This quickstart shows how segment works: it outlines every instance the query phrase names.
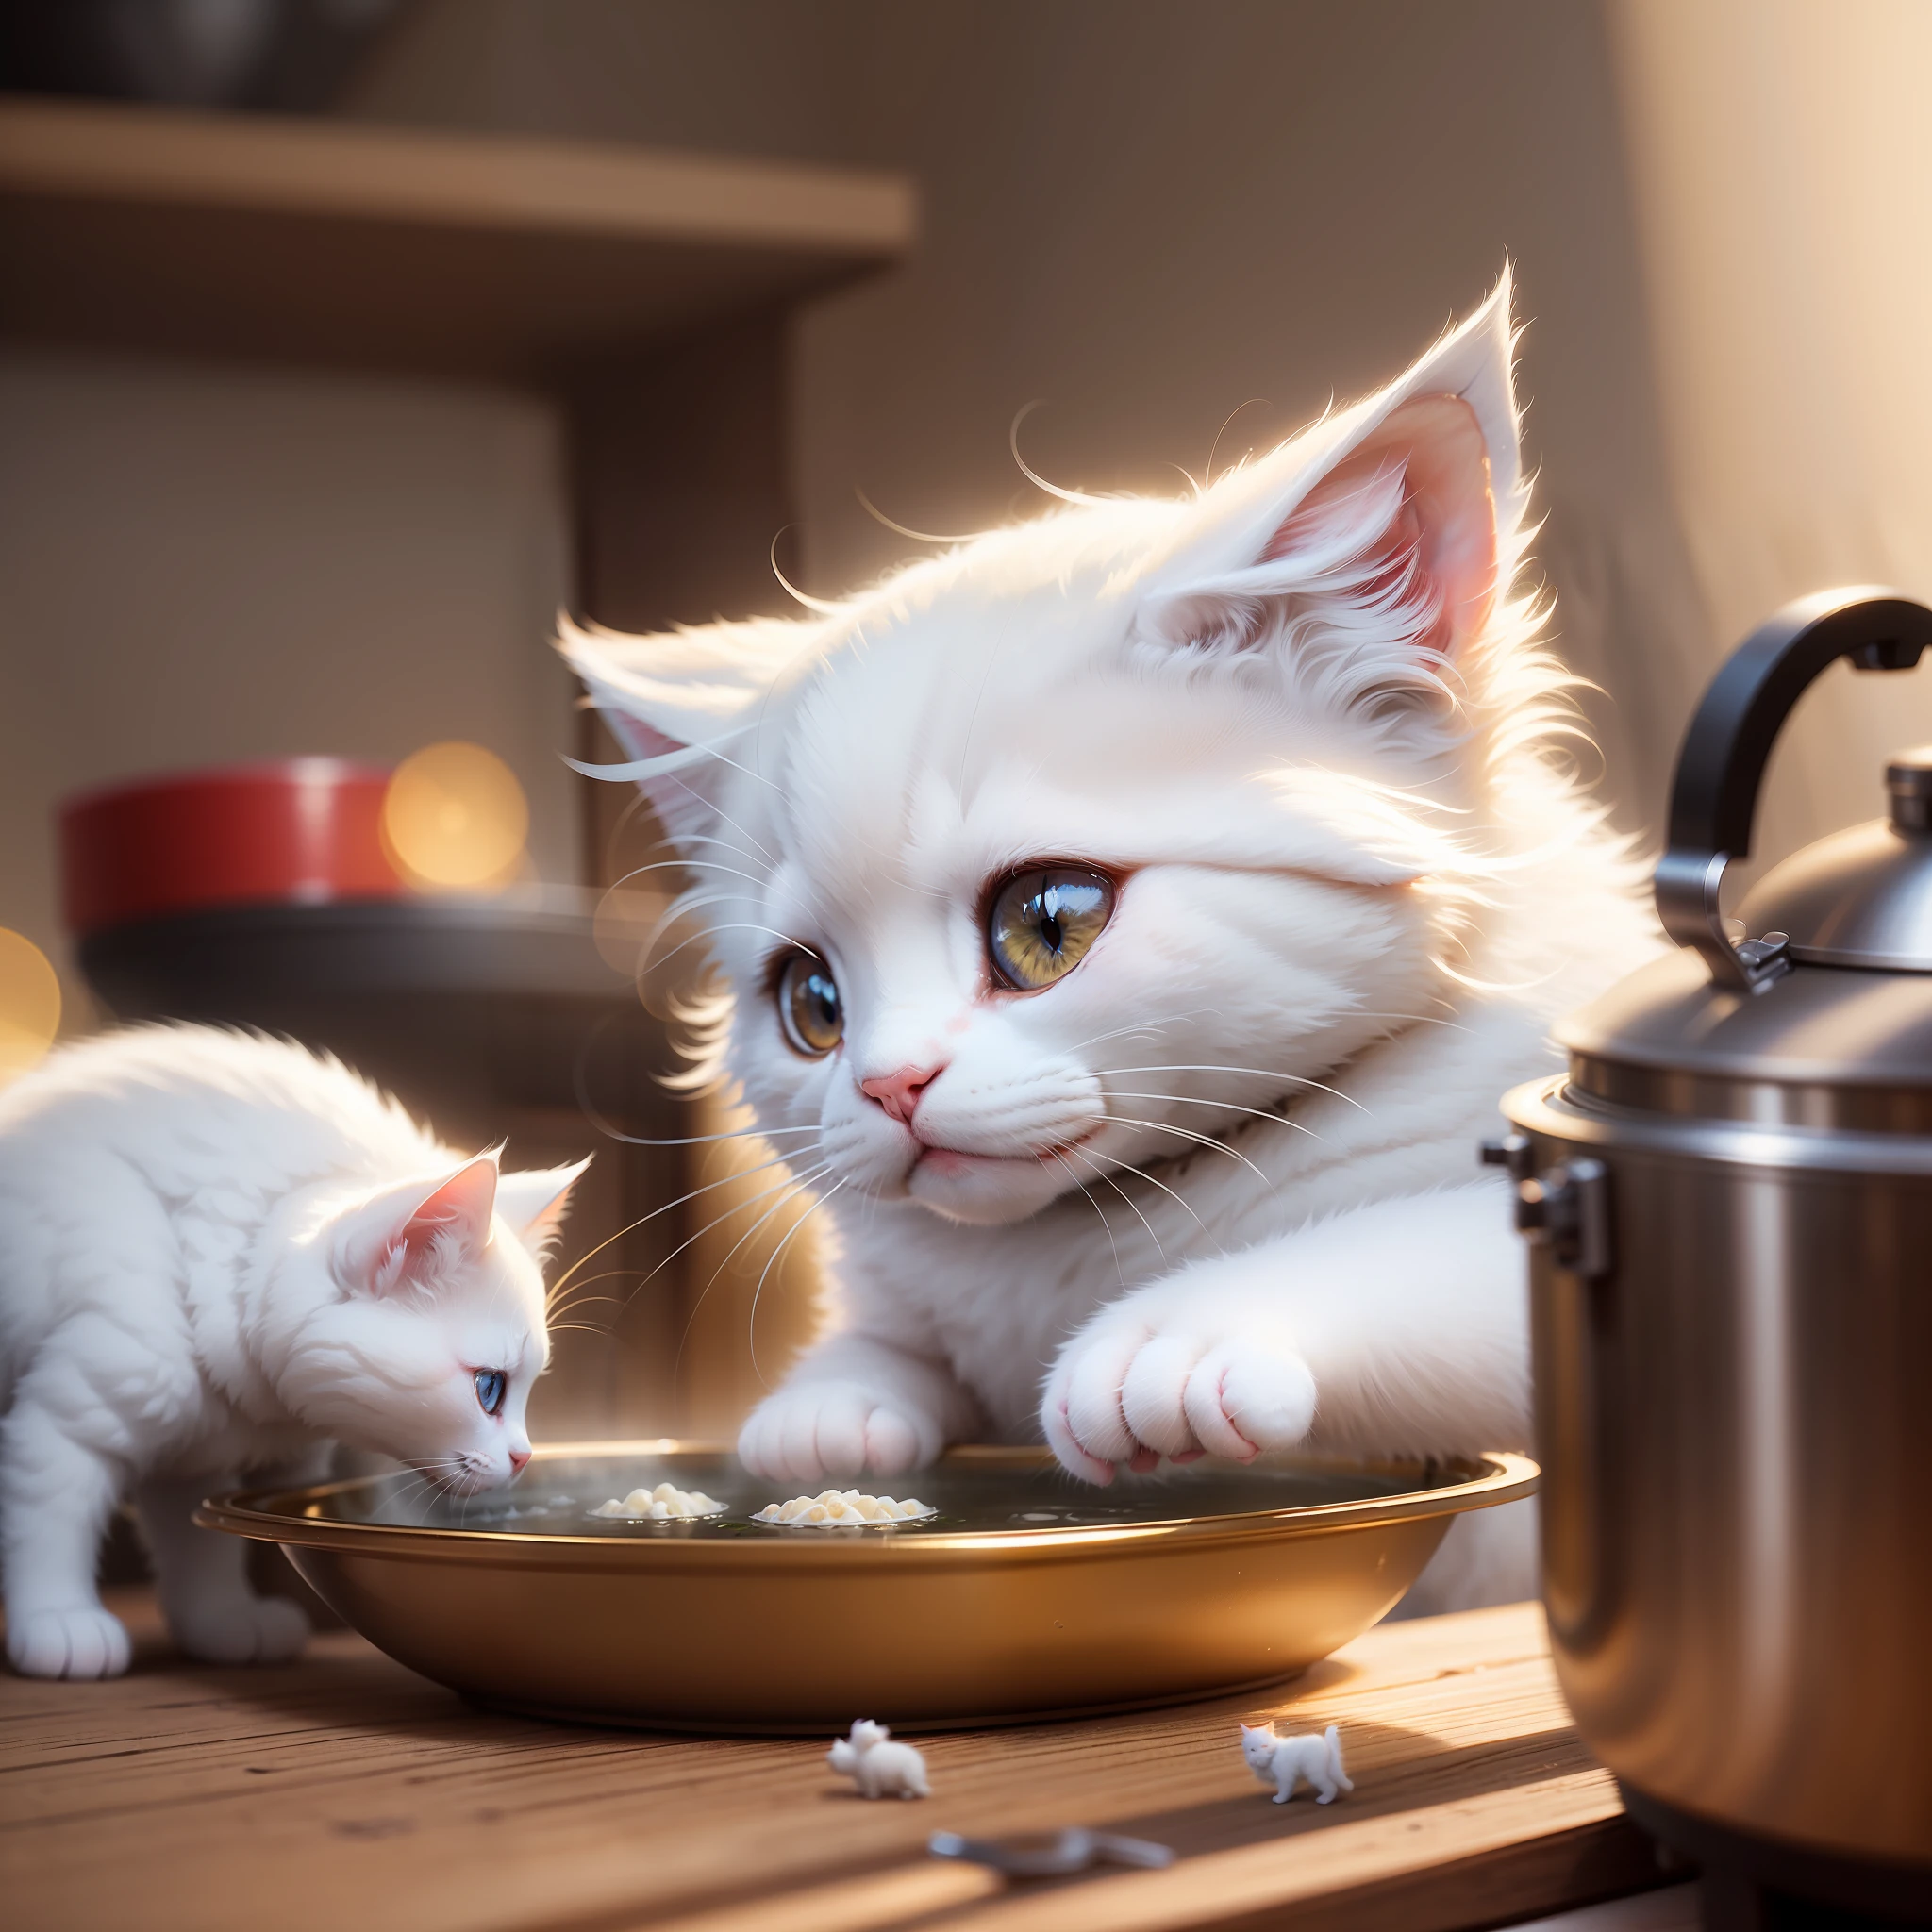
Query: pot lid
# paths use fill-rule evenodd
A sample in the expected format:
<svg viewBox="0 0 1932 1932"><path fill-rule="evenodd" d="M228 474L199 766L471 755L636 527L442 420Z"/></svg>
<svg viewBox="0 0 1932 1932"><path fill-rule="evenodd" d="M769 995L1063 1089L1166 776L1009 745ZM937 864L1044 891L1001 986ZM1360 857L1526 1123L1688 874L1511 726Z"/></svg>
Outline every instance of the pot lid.
<svg viewBox="0 0 1932 1932"><path fill-rule="evenodd" d="M1901 754L1888 764L1886 777L1890 815L1824 838L1783 861L1758 881L1739 908L1744 930L1762 943L1783 934L1791 959L1800 963L1932 974L1932 745Z"/></svg>
<svg viewBox="0 0 1932 1932"><path fill-rule="evenodd" d="M1846 1124L1843 1108L1827 1097L1831 1090L1860 1090L1861 1124L1932 1126L1932 974L1835 971L1800 964L1757 994L1714 986L1703 961L1689 950L1674 950L1629 975L1599 999L1564 1018L1554 1033L1570 1057L1572 1085L1604 1099L1676 1113L1707 1113L1773 1122L1805 1118L1819 1125ZM1785 1089L1784 1098L1760 1090L1755 1096L1719 1095L1716 1087ZM1902 1115L1897 1095L1920 1096Z"/></svg>
<svg viewBox="0 0 1932 1932"><path fill-rule="evenodd" d="M1910 669L1932 641L1932 609L1889 591L1858 589L1824 593L1788 607L1746 640L1720 670L1692 718L1673 782L1669 847L1656 873L1656 899L1663 927L1680 946L1562 1023L1556 1036L1571 1056L1570 1093L1587 1104L1794 1126L1932 1135L1932 746L1896 757L1889 767L1890 817L1820 841L1772 870L1743 901L1740 925L1721 916L1719 892L1728 862L1748 854L1759 782L1778 729L1808 684L1841 657L1863 672Z"/></svg>

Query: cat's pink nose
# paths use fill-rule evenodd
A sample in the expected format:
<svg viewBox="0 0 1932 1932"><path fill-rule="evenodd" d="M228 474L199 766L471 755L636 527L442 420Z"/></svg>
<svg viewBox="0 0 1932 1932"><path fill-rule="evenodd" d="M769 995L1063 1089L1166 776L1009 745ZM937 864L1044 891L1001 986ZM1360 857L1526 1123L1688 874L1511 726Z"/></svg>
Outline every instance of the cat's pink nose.
<svg viewBox="0 0 1932 1932"><path fill-rule="evenodd" d="M532 1457L529 1449L511 1449L508 1453L508 1458L513 1475L521 1473Z"/></svg>
<svg viewBox="0 0 1932 1932"><path fill-rule="evenodd" d="M924 1068L904 1067L890 1074L864 1080L860 1084L862 1092L874 1100L893 1119L909 1125L922 1094L943 1068L936 1065Z"/></svg>

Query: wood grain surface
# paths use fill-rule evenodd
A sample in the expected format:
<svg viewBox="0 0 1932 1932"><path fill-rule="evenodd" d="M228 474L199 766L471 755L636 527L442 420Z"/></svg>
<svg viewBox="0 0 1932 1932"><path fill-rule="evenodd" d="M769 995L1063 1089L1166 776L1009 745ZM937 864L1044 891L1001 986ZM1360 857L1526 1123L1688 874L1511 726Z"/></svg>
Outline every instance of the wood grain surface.
<svg viewBox="0 0 1932 1932"><path fill-rule="evenodd" d="M1378 1628L1307 1674L1267 1707L1301 1729L1339 1723L1357 1791L1331 1807L1272 1805L1241 1760L1236 1724L1251 1703L924 1739L935 1796L922 1803L859 1801L809 1741L679 1739L532 1723L477 1713L345 1633L319 1638L302 1664L249 1672L190 1667L171 1657L145 1599L118 1602L138 1635L134 1673L104 1686L0 1680L0 1895L10 1932L342 1927L358 1932L628 1932L628 1928L862 1932L959 1926L1001 1932L1140 1932L1287 1925L1374 1932L1448 1932L1528 1917L1655 1885L1662 1874L1573 1731L1555 1688L1539 1610L1525 1605ZM1079 1823L1158 1839L1180 1853L1173 1868L1022 1885L925 1856L925 1837L939 1827L987 1836Z"/></svg>

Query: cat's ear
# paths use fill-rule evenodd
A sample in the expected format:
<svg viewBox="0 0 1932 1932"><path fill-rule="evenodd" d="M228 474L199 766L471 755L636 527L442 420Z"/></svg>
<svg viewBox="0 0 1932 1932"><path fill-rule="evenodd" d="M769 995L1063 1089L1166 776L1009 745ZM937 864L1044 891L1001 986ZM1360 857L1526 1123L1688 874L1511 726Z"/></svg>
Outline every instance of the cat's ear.
<svg viewBox="0 0 1932 1932"><path fill-rule="evenodd" d="M1511 372L1510 281L1507 272L1488 302L1386 390L1315 427L1206 491L1171 548L1144 574L1134 632L1136 646L1196 662L1270 662L1304 694L1332 709L1386 708L1391 700L1441 698L1441 670L1484 633L1514 566L1524 505Z"/></svg>
<svg viewBox="0 0 1932 1932"><path fill-rule="evenodd" d="M334 1233L334 1258L338 1278L354 1292L385 1293L416 1284L439 1237L453 1238L464 1254L478 1254L488 1243L499 1180L496 1156L486 1153L441 1175L412 1179L382 1190L338 1218Z"/></svg>
<svg viewBox="0 0 1932 1932"><path fill-rule="evenodd" d="M716 819L719 783L734 767L749 763L749 742L763 700L809 643L811 625L781 620L760 619L690 627L653 636L629 637L562 621L558 648L581 680L630 761L607 767L576 765L591 776L639 783L675 844L710 833Z"/></svg>
<svg viewBox="0 0 1932 1932"><path fill-rule="evenodd" d="M558 1236L567 1210L572 1189L591 1165L590 1157L575 1164L553 1169L502 1174L497 1180L494 1211L514 1230L525 1247L541 1259Z"/></svg>

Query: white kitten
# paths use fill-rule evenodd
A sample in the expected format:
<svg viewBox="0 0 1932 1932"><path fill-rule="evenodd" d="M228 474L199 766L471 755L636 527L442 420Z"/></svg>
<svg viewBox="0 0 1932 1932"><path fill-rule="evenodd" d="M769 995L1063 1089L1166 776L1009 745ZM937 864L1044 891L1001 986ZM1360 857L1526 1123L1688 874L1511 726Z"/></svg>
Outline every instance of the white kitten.
<svg viewBox="0 0 1932 1932"><path fill-rule="evenodd" d="M275 1659L298 1652L308 1629L297 1607L251 1593L240 1541L191 1526L194 1505L247 1471L314 1469L330 1438L401 1458L458 1493L507 1482L529 1457L525 1401L549 1355L540 1259L581 1168L499 1175L495 1156L460 1157L342 1066L284 1042L211 1028L153 1025L64 1047L0 1095L0 1526L8 1659L25 1674L97 1678L126 1668L129 1641L94 1589L95 1547L116 1498L132 1490L156 1559L161 1601L175 1641L192 1655L222 1663Z"/></svg>
<svg viewBox="0 0 1932 1932"><path fill-rule="evenodd" d="M904 1799L924 1798L930 1795L924 1757L916 1748L902 1742L890 1741L890 1729L870 1720L858 1720L853 1723L848 1739L834 1740L826 1758L833 1770L852 1777L860 1794L869 1800L892 1795Z"/></svg>
<svg viewBox="0 0 1932 1932"><path fill-rule="evenodd" d="M906 1471L968 1434L1048 1441L1070 1472L1104 1483L1121 1467L1291 1447L1363 1456L1457 1454L1527 1444L1525 1271L1500 1179L1474 1171L1504 1089L1550 1066L1549 1019L1620 976L1658 943L1635 867L1562 764L1565 676L1535 641L1542 608L1514 591L1526 541L1507 285L1395 383L1187 499L1097 499L971 542L803 622L726 624L640 641L571 633L564 647L636 760L609 774L641 780L700 884L691 895L737 996L716 1009L709 1047L834 1224L835 1326L748 1421L739 1447L754 1471L787 1482ZM1453 1547L1489 1527L1486 1511L1450 1538L1465 1604L1532 1593L1527 1536L1504 1522L1494 1561Z"/></svg>
<svg viewBox="0 0 1932 1932"><path fill-rule="evenodd" d="M1338 1726L1330 1724L1322 1734L1278 1736L1273 1725L1256 1726L1241 1725L1242 1756L1260 1782L1274 1785L1274 1804L1289 1803L1299 1781L1307 1781L1317 1792L1318 1804L1331 1804L1339 1793L1353 1791L1353 1783L1344 1774Z"/></svg>

